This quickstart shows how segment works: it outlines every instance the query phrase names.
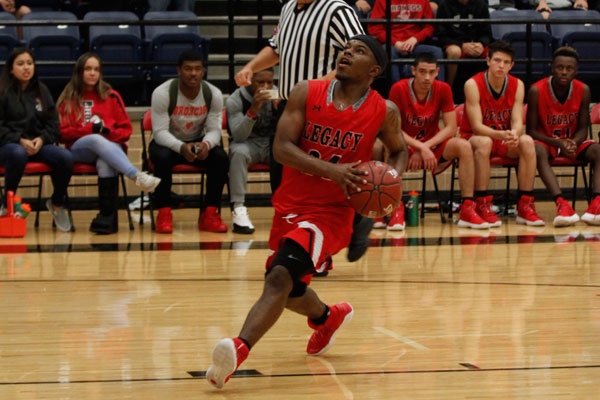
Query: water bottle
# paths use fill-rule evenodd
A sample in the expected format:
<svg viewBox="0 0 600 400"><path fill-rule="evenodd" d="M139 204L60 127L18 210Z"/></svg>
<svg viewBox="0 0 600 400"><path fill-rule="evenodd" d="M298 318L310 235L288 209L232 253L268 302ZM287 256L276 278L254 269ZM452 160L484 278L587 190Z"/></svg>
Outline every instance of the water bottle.
<svg viewBox="0 0 600 400"><path fill-rule="evenodd" d="M418 210L419 206L419 196L417 192L413 190L413 191L409 192L408 196L408 200L405 207L406 211L405 214L406 226L418 226L419 220Z"/></svg>

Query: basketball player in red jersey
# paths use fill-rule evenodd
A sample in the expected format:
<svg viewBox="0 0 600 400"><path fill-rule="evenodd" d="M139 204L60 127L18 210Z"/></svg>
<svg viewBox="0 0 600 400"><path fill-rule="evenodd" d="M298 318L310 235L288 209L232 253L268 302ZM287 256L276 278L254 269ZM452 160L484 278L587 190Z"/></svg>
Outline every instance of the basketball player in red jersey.
<svg viewBox="0 0 600 400"><path fill-rule="evenodd" d="M554 52L552 63L552 75L537 82L531 86L528 96L527 129L536 142L537 165L540 176L556 202L557 213L554 222L554 226L567 226L577 223L579 217L562 195L561 189L549 162L559 155L575 160L588 161L594 165L593 200L582 218L584 222L594 225L600 225L600 157L600 144L587 139L589 125L589 106L591 99L591 93L588 86L575 78L577 72L579 57L575 49L568 47L561 47Z"/></svg>
<svg viewBox="0 0 600 400"><path fill-rule="evenodd" d="M362 171L355 168L361 161L370 160L375 138L379 137L390 153L389 163L401 174L407 162L407 151L401 132L397 107L391 102L385 100L368 86L384 68L387 61L384 50L375 39L364 34L352 37L337 59L336 81L313 80L300 82L293 90L278 125L274 146L274 155L284 166L282 181L272 200L275 211L269 242L272 253L268 259L263 293L251 309L238 337L223 339L216 345L212 356L213 364L207 371L207 381L220 389L248 355L249 351L276 322L285 308L308 317L308 324L314 331L308 343L307 350L308 355L320 355L332 345L336 331L353 316L351 304L344 302L328 307L308 285L312 274L326 268L326 258L345 248L350 240L354 211L346 200L349 189L358 189L356 183L364 180Z"/></svg>
<svg viewBox="0 0 600 400"><path fill-rule="evenodd" d="M500 226L501 222L491 209L492 195L487 194L490 176L489 156L498 156L519 159L518 175L519 195L517 223L538 226L545 225L544 220L536 213L533 197L533 192L536 164L534 141L529 135L524 134L523 123L523 111L524 83L508 73L514 64L515 51L507 41L497 41L489 44L487 60L488 69L473 76L465 84L465 109L467 118L463 118L460 129L461 135L471 143L475 157L475 186L476 208L479 215L492 227Z"/></svg>
<svg viewBox="0 0 600 400"><path fill-rule="evenodd" d="M459 158L459 180L462 198L461 209L458 226L478 229L488 229L488 224L475 212L474 191L474 166L473 151L469 142L456 136L457 125L451 88L447 83L436 80L439 70L436 57L429 53L421 53L416 56L411 70L414 77L397 82L391 88L389 98L398 106L401 116L402 130L406 134L405 140L409 147L408 169L413 171L424 168L438 173L450 166L455 158ZM404 206L396 208L387 229L394 230L397 225L394 220L401 220L404 229ZM440 130L439 125L440 113L445 127ZM433 156L433 162L427 162Z"/></svg>

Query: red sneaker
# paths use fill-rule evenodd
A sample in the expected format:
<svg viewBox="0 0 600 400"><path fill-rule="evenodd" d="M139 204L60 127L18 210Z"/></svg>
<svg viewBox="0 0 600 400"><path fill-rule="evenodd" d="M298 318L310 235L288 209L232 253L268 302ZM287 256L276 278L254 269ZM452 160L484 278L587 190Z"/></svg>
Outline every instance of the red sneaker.
<svg viewBox="0 0 600 400"><path fill-rule="evenodd" d="M405 229L405 218L404 205L401 201L400 204L393 212L387 227L387 230L394 231L401 231Z"/></svg>
<svg viewBox="0 0 600 400"><path fill-rule="evenodd" d="M488 229L489 225L476 211L476 203L472 200L465 200L461 206L460 215L458 223L458 227L466 227L474 229Z"/></svg>
<svg viewBox="0 0 600 400"><path fill-rule="evenodd" d="M381 218L375 218L373 228L376 229L385 229L387 225L383 217L379 217Z"/></svg>
<svg viewBox="0 0 600 400"><path fill-rule="evenodd" d="M491 209L492 202L493 196L489 195L490 196L480 197L476 198L476 206L475 210L484 221L488 223L489 227L497 227L501 226L502 222Z"/></svg>
<svg viewBox="0 0 600 400"><path fill-rule="evenodd" d="M534 203L533 196L522 195L518 203L517 209L518 213L516 220L517 224L525 224L531 226L541 226L546 225L544 221L536 212Z"/></svg>
<svg viewBox="0 0 600 400"><path fill-rule="evenodd" d="M245 343L238 338L227 338L221 340L214 348L212 356L213 365L209 367L206 374L206 378L208 382L217 388L222 388L224 384L228 381L233 373L237 370L240 365L248 356L249 350Z"/></svg>
<svg viewBox="0 0 600 400"><path fill-rule="evenodd" d="M585 213L582 215L581 220L590 225L600 225L600 196L596 196L592 201L588 207Z"/></svg>
<svg viewBox="0 0 600 400"><path fill-rule="evenodd" d="M170 207L163 207L159 208L157 217L156 221L155 230L158 233L172 233L173 229L172 214Z"/></svg>
<svg viewBox="0 0 600 400"><path fill-rule="evenodd" d="M222 233L223 232L227 232L227 226L222 222L220 214L217 211L217 207L208 207L199 215L198 226L199 230L214 232Z"/></svg>
<svg viewBox="0 0 600 400"><path fill-rule="evenodd" d="M343 302L330 307L330 314L326 321L323 325L314 325L309 318L308 321L308 325L315 330L309 340L307 347L307 353L314 356L319 355L328 350L330 346L334 343L337 330L343 326L347 322L351 320L353 316L353 308L349 303Z"/></svg>
<svg viewBox="0 0 600 400"><path fill-rule="evenodd" d="M560 196L556 201L557 214L552 224L556 227L561 227L573 225L579 221L579 216L575 212L571 206L568 201L561 197Z"/></svg>

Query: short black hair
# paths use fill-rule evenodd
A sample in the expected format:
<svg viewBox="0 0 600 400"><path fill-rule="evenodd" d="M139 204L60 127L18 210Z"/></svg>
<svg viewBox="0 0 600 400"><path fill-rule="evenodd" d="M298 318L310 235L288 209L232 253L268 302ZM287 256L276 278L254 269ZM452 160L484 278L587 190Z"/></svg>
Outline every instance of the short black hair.
<svg viewBox="0 0 600 400"><path fill-rule="evenodd" d="M204 66L205 62L203 55L203 54L196 50L184 50L180 55L178 61L178 67L182 66L184 62L189 61L201 61L203 68L205 65Z"/></svg>
<svg viewBox="0 0 600 400"><path fill-rule="evenodd" d="M514 62L515 50L509 42L503 40L499 40L493 42L488 45L488 58L492 58L493 54L496 52L502 52L509 55Z"/></svg>
<svg viewBox="0 0 600 400"><path fill-rule="evenodd" d="M418 53L415 57L413 64L413 66L417 67L420 62L426 63L435 64L437 65L437 59L432 53L426 52L422 52L424 53Z"/></svg>
<svg viewBox="0 0 600 400"><path fill-rule="evenodd" d="M557 57L561 56L574 58L576 61L578 65L579 62L579 56L576 50L573 48L569 46L562 46L554 51L552 58L552 63Z"/></svg>

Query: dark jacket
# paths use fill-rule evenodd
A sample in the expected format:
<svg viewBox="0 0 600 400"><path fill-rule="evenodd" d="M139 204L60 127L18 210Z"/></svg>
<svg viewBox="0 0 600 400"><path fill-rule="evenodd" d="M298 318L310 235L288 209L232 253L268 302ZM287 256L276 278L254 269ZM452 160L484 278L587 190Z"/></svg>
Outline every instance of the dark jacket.
<svg viewBox="0 0 600 400"><path fill-rule="evenodd" d="M489 44L492 40L491 28L489 24L460 23L462 24L440 24L436 26L436 34L442 46L454 44L460 46L465 42L481 42L484 46ZM442 0L439 5L436 18L441 19L489 19L489 13L487 3L482 0L470 0L467 4L463 5L456 0Z"/></svg>
<svg viewBox="0 0 600 400"><path fill-rule="evenodd" d="M0 145L11 143L19 143L20 138L33 139L40 136L45 144L51 144L59 141L59 123L54 101L47 87L40 82L41 92L46 109L46 111L42 111L42 105L36 90L30 85L23 91L18 94L16 86L9 88L0 98Z"/></svg>

